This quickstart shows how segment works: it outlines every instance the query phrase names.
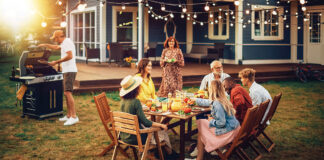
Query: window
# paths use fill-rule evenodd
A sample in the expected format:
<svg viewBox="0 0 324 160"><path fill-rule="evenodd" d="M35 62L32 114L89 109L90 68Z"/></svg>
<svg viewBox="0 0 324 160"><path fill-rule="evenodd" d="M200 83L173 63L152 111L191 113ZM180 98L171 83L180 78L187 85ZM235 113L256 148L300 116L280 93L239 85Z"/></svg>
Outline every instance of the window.
<svg viewBox="0 0 324 160"><path fill-rule="evenodd" d="M283 8L264 6L252 6L253 10L251 15L252 19L252 29L251 33L252 35L252 39L257 40L282 40L283 38L283 19L280 15L284 14L283 13Z"/></svg>
<svg viewBox="0 0 324 160"><path fill-rule="evenodd" d="M133 17L132 12L118 12L117 15L117 27L116 25L117 31L117 41L120 42L130 42L132 41L133 33L132 29L133 21Z"/></svg>
<svg viewBox="0 0 324 160"><path fill-rule="evenodd" d="M79 13L74 13L72 14L73 22L73 33L72 37L76 47L76 56L81 57L85 57L84 45L85 45L90 48L96 48L96 38L95 34L96 34L95 28L96 28L95 16L95 12L94 10L92 11L87 11Z"/></svg>
<svg viewBox="0 0 324 160"><path fill-rule="evenodd" d="M311 13L310 14L310 22L309 27L310 43L320 43L321 27L321 17L319 12L313 12Z"/></svg>
<svg viewBox="0 0 324 160"><path fill-rule="evenodd" d="M209 23L208 28L208 37L209 39L220 40L225 40L229 38L229 19L228 6L223 6L221 7L215 7L211 8L216 12L214 12L212 17L209 18L209 21L213 23Z"/></svg>

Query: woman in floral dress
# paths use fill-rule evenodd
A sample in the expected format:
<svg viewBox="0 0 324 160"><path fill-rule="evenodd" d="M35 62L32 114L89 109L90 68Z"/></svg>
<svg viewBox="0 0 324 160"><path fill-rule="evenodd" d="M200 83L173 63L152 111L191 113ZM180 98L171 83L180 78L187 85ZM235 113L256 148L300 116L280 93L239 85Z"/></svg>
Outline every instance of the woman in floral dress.
<svg viewBox="0 0 324 160"><path fill-rule="evenodd" d="M161 85L157 94L160 97L167 97L168 93L172 93L173 98L175 95L175 91L178 90L182 90L182 83L183 85L182 79L182 75L180 67L184 67L184 60L182 52L177 41L174 37L170 36L164 43L164 48L162 52L160 63L160 66L163 68L162 79Z"/></svg>

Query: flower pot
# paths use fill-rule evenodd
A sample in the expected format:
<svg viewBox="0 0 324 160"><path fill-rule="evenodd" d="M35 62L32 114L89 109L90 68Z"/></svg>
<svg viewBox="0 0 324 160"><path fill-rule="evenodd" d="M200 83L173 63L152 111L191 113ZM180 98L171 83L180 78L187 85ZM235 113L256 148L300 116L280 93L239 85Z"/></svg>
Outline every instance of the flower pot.
<svg viewBox="0 0 324 160"><path fill-rule="evenodd" d="M131 63L130 66L133 70L134 69L136 68L136 64L135 63Z"/></svg>

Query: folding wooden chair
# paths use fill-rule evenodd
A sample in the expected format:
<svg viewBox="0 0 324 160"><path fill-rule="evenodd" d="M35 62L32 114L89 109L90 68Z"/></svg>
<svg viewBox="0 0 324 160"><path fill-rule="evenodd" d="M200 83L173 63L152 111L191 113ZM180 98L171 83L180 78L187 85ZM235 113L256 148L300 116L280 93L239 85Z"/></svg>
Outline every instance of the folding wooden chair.
<svg viewBox="0 0 324 160"><path fill-rule="evenodd" d="M270 108L268 114L265 119L263 123L259 125L257 132L255 135L255 140L268 152L270 152L275 145L275 144L271 139L265 132L266 127L268 126L266 122L271 120L277 108L282 95L282 93L280 93L274 97ZM266 140L270 143L270 146L268 147L259 140L259 138L261 134L263 135Z"/></svg>
<svg viewBox="0 0 324 160"><path fill-rule="evenodd" d="M254 122L255 124L255 118L257 117L258 111L258 106L254 106L254 107L248 109L244 119L241 127L238 134L237 135L234 139L232 143L231 143L224 147L227 148L227 151L223 153L218 149L216 149L216 153L217 152L219 157L223 160L227 160L234 150L241 159L248 158L243 150L240 145L246 142L248 139L251 133L253 125ZM262 155L258 155L256 159L260 159ZM242 155L243 153L243 157Z"/></svg>
<svg viewBox="0 0 324 160"><path fill-rule="evenodd" d="M136 148L142 153L141 160L145 160L147 155L148 150L155 148L157 146L158 148L160 159L164 160L164 158L162 152L161 146L157 132L161 130L160 128L151 127L151 128L140 129L138 120L137 115L133 115L128 113L114 111L114 112L111 113L113 119L112 120L112 124L115 146L112 158L112 160L116 159L117 153L117 147L118 147L122 144L126 145L132 148L134 155L134 156L136 160L138 159L136 151ZM129 144L120 140L119 139L120 132L136 135L137 139L137 145L135 145ZM148 134L144 148L142 143L141 134L145 134L147 133ZM150 145L152 134L154 134L154 137L156 142L156 146Z"/></svg>
<svg viewBox="0 0 324 160"><path fill-rule="evenodd" d="M109 105L105 92L102 92L102 93L96 96L94 96L94 99L98 112L103 125L111 141L111 144L106 147L99 155L99 156L103 156L109 151L113 148L114 144L114 138L111 132L112 131L111 124L111 120L110 109ZM120 150L122 154L128 158L129 158L128 154L123 149L119 147L118 149Z"/></svg>

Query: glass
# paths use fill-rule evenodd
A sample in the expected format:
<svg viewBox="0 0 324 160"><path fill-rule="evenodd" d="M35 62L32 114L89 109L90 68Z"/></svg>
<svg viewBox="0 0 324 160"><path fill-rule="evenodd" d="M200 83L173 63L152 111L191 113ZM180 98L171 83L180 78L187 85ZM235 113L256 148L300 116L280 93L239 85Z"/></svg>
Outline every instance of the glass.
<svg viewBox="0 0 324 160"><path fill-rule="evenodd" d="M89 27L90 25L90 13L85 13L85 27Z"/></svg>
<svg viewBox="0 0 324 160"><path fill-rule="evenodd" d="M319 12L313 12L315 13L311 13L310 18L310 24L309 28L310 36L310 42L313 43L320 43L321 36L320 38L321 30L321 21L320 19L321 17Z"/></svg>
<svg viewBox="0 0 324 160"><path fill-rule="evenodd" d="M219 35L218 31L219 33L219 21L218 23L214 22L214 35ZM215 12L214 16L214 20L218 20L216 21L220 20L218 18L219 13L217 12Z"/></svg>
<svg viewBox="0 0 324 160"><path fill-rule="evenodd" d="M132 41L133 31L133 13L131 12L118 12L117 15L117 41L120 42L128 42L126 41L130 42Z"/></svg>
<svg viewBox="0 0 324 160"><path fill-rule="evenodd" d="M162 111L164 112L168 111L168 103L166 102L162 102Z"/></svg>
<svg viewBox="0 0 324 160"><path fill-rule="evenodd" d="M261 24L260 19L261 11L255 11L254 21L255 29L255 36L260 36L261 35L260 28L260 22Z"/></svg>

